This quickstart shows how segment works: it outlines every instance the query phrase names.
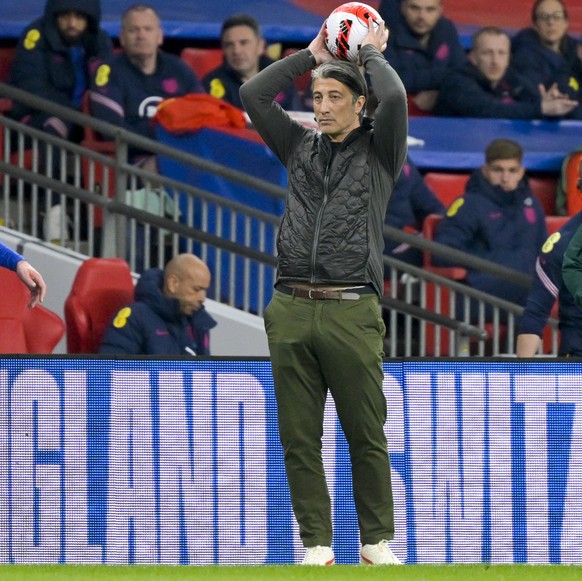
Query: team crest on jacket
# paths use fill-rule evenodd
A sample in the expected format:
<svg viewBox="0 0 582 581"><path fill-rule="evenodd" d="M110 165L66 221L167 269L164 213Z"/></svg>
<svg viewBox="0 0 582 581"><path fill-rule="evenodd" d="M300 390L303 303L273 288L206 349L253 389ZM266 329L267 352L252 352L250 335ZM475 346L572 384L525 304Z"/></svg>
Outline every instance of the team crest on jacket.
<svg viewBox="0 0 582 581"><path fill-rule="evenodd" d="M220 79L216 78L217 79L212 79L210 83L209 90L210 95L216 98L221 99L223 98L226 92L224 85Z"/></svg>
<svg viewBox="0 0 582 581"><path fill-rule="evenodd" d="M123 328L127 323L127 321L131 314L131 307L123 307L118 313L115 318L112 325L116 328Z"/></svg>
<svg viewBox="0 0 582 581"><path fill-rule="evenodd" d="M24 46L27 50L31 50L35 48L37 44L41 37L40 31L36 29L32 29L28 31L28 32L23 42Z"/></svg>
<svg viewBox="0 0 582 581"><path fill-rule="evenodd" d="M163 88L165 92L169 94L176 94L179 88L178 82L176 78L169 78L163 80L162 83Z"/></svg>
<svg viewBox="0 0 582 581"><path fill-rule="evenodd" d="M542 253L550 253L561 238L560 232L556 232L551 234L543 245L542 248Z"/></svg>

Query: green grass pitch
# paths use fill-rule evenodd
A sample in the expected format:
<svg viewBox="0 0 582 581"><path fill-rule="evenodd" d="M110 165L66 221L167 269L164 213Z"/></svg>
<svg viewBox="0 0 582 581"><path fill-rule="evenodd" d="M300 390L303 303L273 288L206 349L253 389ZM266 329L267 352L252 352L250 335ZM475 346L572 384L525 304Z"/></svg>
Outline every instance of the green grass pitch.
<svg viewBox="0 0 582 581"><path fill-rule="evenodd" d="M58 581L78 580L87 581L167 581L188 581L193 580L216 581L316 581L322 579L337 581L498 581L547 581L582 580L582 566L549 565L414 565L377 567L340 565L329 567L272 566L144 566L132 565L128 566L50 565L1 565L0 570L0 581Z"/></svg>

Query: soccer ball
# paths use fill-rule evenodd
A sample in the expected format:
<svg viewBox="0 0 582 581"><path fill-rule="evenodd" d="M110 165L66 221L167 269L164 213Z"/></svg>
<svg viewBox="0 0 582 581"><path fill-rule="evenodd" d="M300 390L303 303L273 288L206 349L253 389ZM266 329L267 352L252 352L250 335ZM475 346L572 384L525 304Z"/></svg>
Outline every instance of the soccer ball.
<svg viewBox="0 0 582 581"><path fill-rule="evenodd" d="M368 33L368 18L372 16L376 29L379 24L380 16L376 10L366 4L358 2L348 2L335 9L329 16L326 22L326 44L329 51L340 60L356 61L362 41Z"/></svg>

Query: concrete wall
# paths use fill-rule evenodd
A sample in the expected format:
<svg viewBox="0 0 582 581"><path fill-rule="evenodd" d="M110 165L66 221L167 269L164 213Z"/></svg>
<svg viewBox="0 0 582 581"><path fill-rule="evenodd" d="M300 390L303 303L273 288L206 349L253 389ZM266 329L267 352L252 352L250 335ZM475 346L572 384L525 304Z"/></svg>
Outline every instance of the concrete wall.
<svg viewBox="0 0 582 581"><path fill-rule="evenodd" d="M43 305L64 319L64 302L69 293L78 268L87 257L67 249L61 249L28 236L0 226L0 241L21 254L42 274L47 284L47 295ZM207 310L219 323L211 332L211 353L217 356L268 356L267 340L262 318L238 310L208 299L205 304ZM62 354L66 353L66 337L64 337L55 349L54 353Z"/></svg>

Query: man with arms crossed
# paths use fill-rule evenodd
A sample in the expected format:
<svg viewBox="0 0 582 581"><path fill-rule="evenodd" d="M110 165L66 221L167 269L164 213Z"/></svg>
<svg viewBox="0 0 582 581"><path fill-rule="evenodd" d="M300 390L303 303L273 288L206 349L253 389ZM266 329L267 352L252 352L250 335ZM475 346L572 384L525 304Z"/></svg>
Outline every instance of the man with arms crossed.
<svg viewBox="0 0 582 581"><path fill-rule="evenodd" d="M275 293L264 315L268 338L278 407L279 428L293 508L306 552L303 565L329 565L333 563L331 506L321 455L324 407L328 390L332 395L350 450L355 503L359 522L362 562L373 564L399 564L388 545L394 534L394 525L390 465L384 428L387 415L386 402L382 389L382 369L384 325L377 305L383 290L383 223L388 200L406 157L407 121L406 95L401 80L382 55L389 37L383 21L375 31L373 25L362 43L359 57L379 101L374 124L363 117L368 91L364 77L355 64L336 60L326 48L324 26L309 47L267 67L241 87L241 99L257 131L289 171L287 205L278 237L278 274ZM313 68L314 111L319 131L297 124L275 101L276 95L296 78Z"/></svg>

